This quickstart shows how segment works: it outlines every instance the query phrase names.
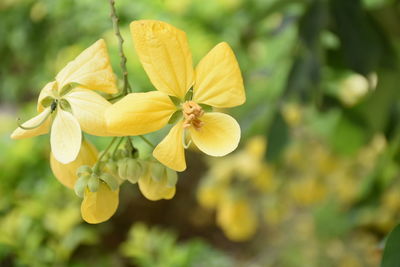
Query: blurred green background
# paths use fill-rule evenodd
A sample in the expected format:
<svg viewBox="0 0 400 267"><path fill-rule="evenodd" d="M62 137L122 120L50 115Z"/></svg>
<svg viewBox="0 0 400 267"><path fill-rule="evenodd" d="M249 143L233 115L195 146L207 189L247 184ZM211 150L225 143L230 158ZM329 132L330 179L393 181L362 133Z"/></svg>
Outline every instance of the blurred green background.
<svg viewBox="0 0 400 267"><path fill-rule="evenodd" d="M176 195L172 200L152 202L145 199L134 185L125 184L121 189L119 210L108 222L97 225L85 224L80 217L80 199L54 179L49 166L49 147L48 136L16 141L9 138L19 116L24 120L34 116L37 97L42 87L53 78L62 67L99 38L106 39L115 73L120 77L117 39L113 34L108 0L1 0L0 8L0 266L294 266L376 266L380 263L385 237L400 220L400 179L399 175L400 117L399 85L400 25L400 1L392 0L117 0L116 5L125 42L130 82L134 91L148 91L153 89L135 54L128 28L130 21L137 19L154 19L166 21L186 32L195 62L199 61L213 46L222 41L228 42L235 52L243 73L247 97L245 105L229 110L242 126L242 140L238 151L224 159L213 159L189 150L187 171L180 174ZM108 140L89 137L101 150ZM160 141L162 134L149 136L155 142Z"/></svg>

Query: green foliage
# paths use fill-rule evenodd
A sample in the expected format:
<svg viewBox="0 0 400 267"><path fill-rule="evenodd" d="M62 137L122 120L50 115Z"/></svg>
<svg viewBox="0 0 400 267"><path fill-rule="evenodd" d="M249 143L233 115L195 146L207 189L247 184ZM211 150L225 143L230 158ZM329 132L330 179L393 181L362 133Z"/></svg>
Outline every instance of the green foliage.
<svg viewBox="0 0 400 267"><path fill-rule="evenodd" d="M383 255L382 260L381 267L396 267L400 266L400 260L399 256L400 246L400 225L397 225L391 232L387 238Z"/></svg>
<svg viewBox="0 0 400 267"><path fill-rule="evenodd" d="M178 242L176 234L170 231L161 229L157 227L148 227L142 223L136 223L131 227L127 241L123 243L121 248L123 255L131 259L134 264L143 267L165 267L204 266L232 266L231 260L221 252L212 248L203 241L194 239L184 242Z"/></svg>
<svg viewBox="0 0 400 267"><path fill-rule="evenodd" d="M55 180L49 168L48 136L16 141L9 140L9 134L16 126L15 117L30 118L34 114L37 96L42 87L55 76L64 65L86 47L101 37L106 40L115 72L120 77L118 50L109 15L108 1L80 0L2 0L0 7L0 266L126 266L128 262L138 266L282 266L357 266L350 256L356 254L362 258L373 253L360 254L359 246L375 247L380 258L378 244L399 219L398 194L398 179L400 155L399 106L400 7L397 0L145 0L116 0L128 63L129 78L135 92L154 90L135 54L129 31L129 22L136 19L157 19L167 21L187 32L195 65L217 42L226 41L231 45L240 63L245 83L247 100L245 105L233 109L232 114L239 119L244 143L253 135L263 135L268 141L266 161L279 171L277 190L266 193L268 199L264 202L251 195L255 208L263 209L270 221L259 229L260 237L245 244L234 244L225 239L213 223L215 218L194 204L193 189L204 169L203 160L191 153L188 159L194 163L178 183L176 201L144 202L135 191L121 191L120 208L114 221L97 226L83 224L79 214L79 200ZM388 239L382 266L391 266L391 251L397 249L398 226ZM144 158L152 154L151 148L138 137L133 137ZM312 184L299 182L314 178L324 189L338 187L329 194ZM346 82L354 77L359 81L363 79L368 87ZM379 150L372 143L377 136L384 140ZM148 135L154 141L161 140L165 132ZM297 106L293 116L285 113L286 106ZM99 147L104 147L104 141L88 136ZM365 260L356 263L366 266L375 266ZM287 157L297 145L296 157ZM284 222L276 228L277 216ZM314 197L315 204L303 204ZM134 224L138 219L147 223ZM284 187L294 184L294 189ZM173 230L163 230L165 225ZM198 234L206 239L197 239Z"/></svg>

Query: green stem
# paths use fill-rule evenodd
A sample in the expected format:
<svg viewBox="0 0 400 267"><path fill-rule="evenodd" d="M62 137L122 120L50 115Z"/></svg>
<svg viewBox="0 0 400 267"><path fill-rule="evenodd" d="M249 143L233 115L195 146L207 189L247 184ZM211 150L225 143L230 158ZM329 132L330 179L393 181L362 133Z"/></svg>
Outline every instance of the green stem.
<svg viewBox="0 0 400 267"><path fill-rule="evenodd" d="M111 10L111 14L110 15L112 19L113 26L114 32L118 40L119 44L119 54L121 58L120 64L123 74L123 80L124 84L123 87L122 94L125 95L132 92L131 86L130 86L128 78L128 73L126 65L127 59L125 55L123 50L123 46L124 40L120 32L119 25L118 26L119 19L116 13L115 4L115 0L109 0Z"/></svg>
<svg viewBox="0 0 400 267"><path fill-rule="evenodd" d="M145 137L142 135L137 136L139 137L146 143L153 148L155 148L155 146Z"/></svg>
<svg viewBox="0 0 400 267"><path fill-rule="evenodd" d="M107 154L109 150L118 138L119 137L114 137L97 161L93 169L93 172L96 173L99 171L100 164L105 155Z"/></svg>
<svg viewBox="0 0 400 267"><path fill-rule="evenodd" d="M120 138L119 142L117 144L114 149L113 154L112 152L112 157L113 159L115 155L117 150L118 150L118 149L124 138L122 138L124 137Z"/></svg>

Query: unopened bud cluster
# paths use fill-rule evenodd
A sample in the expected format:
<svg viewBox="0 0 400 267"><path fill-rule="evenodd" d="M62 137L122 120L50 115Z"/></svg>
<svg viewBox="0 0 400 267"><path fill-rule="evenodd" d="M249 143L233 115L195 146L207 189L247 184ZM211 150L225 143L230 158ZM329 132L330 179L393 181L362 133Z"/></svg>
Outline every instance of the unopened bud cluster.
<svg viewBox="0 0 400 267"><path fill-rule="evenodd" d="M86 189L92 192L98 192L101 182L105 183L113 192L119 188L119 182L114 176L109 173L105 172L100 173L93 168L84 164L83 166L79 167L77 171L78 179L74 186L75 192L79 197L83 197Z"/></svg>
<svg viewBox="0 0 400 267"><path fill-rule="evenodd" d="M75 185L75 191L78 196L83 197L86 189L92 192L98 192L101 183L104 183L113 191L118 189L120 184L122 184L125 180L133 184L139 183L139 179L149 179L158 184L163 184L168 187L175 187L178 177L176 172L153 159L146 159L148 160L139 159L137 151L128 145L119 149L113 153L108 153L103 157L102 161L93 166L82 165L77 171L78 179Z"/></svg>

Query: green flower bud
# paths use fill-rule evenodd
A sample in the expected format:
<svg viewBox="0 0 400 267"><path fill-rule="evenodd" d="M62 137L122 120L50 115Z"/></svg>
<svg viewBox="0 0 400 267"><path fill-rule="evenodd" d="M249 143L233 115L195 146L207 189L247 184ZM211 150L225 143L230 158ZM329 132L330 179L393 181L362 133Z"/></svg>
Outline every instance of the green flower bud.
<svg viewBox="0 0 400 267"><path fill-rule="evenodd" d="M84 165L80 166L77 170L77 175L78 177L82 176L89 175L92 173L92 168L90 166L86 165Z"/></svg>
<svg viewBox="0 0 400 267"><path fill-rule="evenodd" d="M177 172L167 167L166 168L167 180L167 184L168 186L173 187L176 185L178 177Z"/></svg>
<svg viewBox="0 0 400 267"><path fill-rule="evenodd" d="M111 174L112 175L116 177L118 177L119 176L118 171L118 166L116 162L112 160L109 160L105 165L105 170Z"/></svg>
<svg viewBox="0 0 400 267"><path fill-rule="evenodd" d="M94 174L92 174L89 179L88 182L88 187L91 192L97 192L99 188L100 184L100 181L98 176Z"/></svg>
<svg viewBox="0 0 400 267"><path fill-rule="evenodd" d="M126 179L130 182L134 184L135 182L136 184L138 180L142 174L143 173L142 166L138 161L139 160L132 159L128 159L127 162L127 175Z"/></svg>
<svg viewBox="0 0 400 267"><path fill-rule="evenodd" d="M117 180L111 174L107 173L103 173L100 177L100 179L106 183L113 192L119 188L119 184Z"/></svg>
<svg viewBox="0 0 400 267"><path fill-rule="evenodd" d="M127 162L128 158L124 158L120 160L119 159L117 166L118 164L118 172L119 176L121 179L125 179L126 181L127 177Z"/></svg>
<svg viewBox="0 0 400 267"><path fill-rule="evenodd" d="M165 173L165 166L157 162L153 162L150 167L151 169L151 175L154 180L158 182L164 177Z"/></svg>
<svg viewBox="0 0 400 267"><path fill-rule="evenodd" d="M88 184L88 182L91 176L87 174L79 177L74 186L74 190L76 194L77 195L82 198L84 197L84 193L86 188Z"/></svg>

